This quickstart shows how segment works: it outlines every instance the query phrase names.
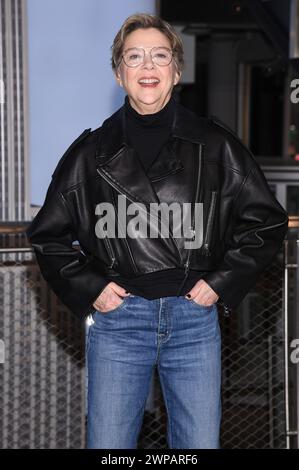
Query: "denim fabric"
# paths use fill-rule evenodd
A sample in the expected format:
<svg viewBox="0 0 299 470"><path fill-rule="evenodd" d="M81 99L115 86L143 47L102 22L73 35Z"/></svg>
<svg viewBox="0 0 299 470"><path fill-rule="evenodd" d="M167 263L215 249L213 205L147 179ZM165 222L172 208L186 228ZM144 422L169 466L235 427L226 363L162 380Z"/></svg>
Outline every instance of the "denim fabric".
<svg viewBox="0 0 299 470"><path fill-rule="evenodd" d="M88 384L87 409L87 448L108 449L132 449L136 448L154 367L157 367L167 415L167 438L169 449L190 449L219 448L219 433L221 417L221 337L216 304L206 307L182 296L163 297L151 300L133 294L124 298L120 306L106 313L95 310L92 314L93 324L89 327L86 345Z"/></svg>

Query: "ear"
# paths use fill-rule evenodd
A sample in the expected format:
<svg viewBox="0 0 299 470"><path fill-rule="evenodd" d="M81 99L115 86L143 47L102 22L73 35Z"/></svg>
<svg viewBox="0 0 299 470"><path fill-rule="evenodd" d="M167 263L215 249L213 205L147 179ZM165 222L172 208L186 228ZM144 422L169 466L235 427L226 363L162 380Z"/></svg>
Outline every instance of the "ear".
<svg viewBox="0 0 299 470"><path fill-rule="evenodd" d="M177 85L177 84L179 81L181 77L182 73L176 69L175 73L174 86Z"/></svg>
<svg viewBox="0 0 299 470"><path fill-rule="evenodd" d="M114 73L114 76L118 84L122 87L123 87L123 85L119 69L119 66Z"/></svg>

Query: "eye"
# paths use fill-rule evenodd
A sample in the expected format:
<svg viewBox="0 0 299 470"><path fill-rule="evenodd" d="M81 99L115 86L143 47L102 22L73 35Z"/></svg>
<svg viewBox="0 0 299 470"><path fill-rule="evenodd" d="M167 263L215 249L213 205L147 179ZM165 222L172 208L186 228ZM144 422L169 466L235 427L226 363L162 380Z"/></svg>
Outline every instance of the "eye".
<svg viewBox="0 0 299 470"><path fill-rule="evenodd" d="M155 57L162 59L165 59L167 56L165 53L161 52L157 53L156 52Z"/></svg>
<svg viewBox="0 0 299 470"><path fill-rule="evenodd" d="M137 54L131 54L128 58L131 60L135 59L139 57Z"/></svg>
<svg viewBox="0 0 299 470"><path fill-rule="evenodd" d="M157 49L154 54L154 59L156 59L161 64L165 62L165 63L170 61L171 59L171 53L167 50L163 48L159 48L161 49Z"/></svg>
<svg viewBox="0 0 299 470"><path fill-rule="evenodd" d="M131 61L138 60L141 58L141 54L137 52L131 52L133 53L128 53L126 57L128 61L129 60Z"/></svg>

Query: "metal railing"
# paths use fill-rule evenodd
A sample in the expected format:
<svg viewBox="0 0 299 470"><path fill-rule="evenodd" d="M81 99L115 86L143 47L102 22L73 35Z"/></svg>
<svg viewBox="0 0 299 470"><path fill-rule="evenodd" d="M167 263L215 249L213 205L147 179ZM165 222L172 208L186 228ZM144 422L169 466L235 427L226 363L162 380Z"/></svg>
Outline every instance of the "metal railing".
<svg viewBox="0 0 299 470"><path fill-rule="evenodd" d="M85 369L84 346L85 330L72 314L61 304L42 278L32 250L28 245L24 235L25 224L13 224L0 225L0 336L5 348L4 363L0 364L0 448L85 448Z"/></svg>
<svg viewBox="0 0 299 470"><path fill-rule="evenodd" d="M5 362L0 365L0 448L85 448L86 404L85 336L87 332L82 325L59 301L42 278L33 253L24 235L26 224L0 224L0 338L5 343ZM298 447L298 366L290 361L290 339L298 338L298 288L299 224L297 218L290 218L289 236L281 250L236 311L227 318L219 306L219 316L222 335L222 411L221 448L279 448ZM167 417L157 371L153 375L152 385L145 409L143 424L138 443L138 448L167 448L166 429Z"/></svg>
<svg viewBox="0 0 299 470"><path fill-rule="evenodd" d="M299 343L299 261L299 217L291 217L289 225L289 235L284 244L284 316L285 372L285 397L286 433L286 448L299 448L299 371L298 367L299 360L294 362L290 359L292 351L291 346L294 340Z"/></svg>

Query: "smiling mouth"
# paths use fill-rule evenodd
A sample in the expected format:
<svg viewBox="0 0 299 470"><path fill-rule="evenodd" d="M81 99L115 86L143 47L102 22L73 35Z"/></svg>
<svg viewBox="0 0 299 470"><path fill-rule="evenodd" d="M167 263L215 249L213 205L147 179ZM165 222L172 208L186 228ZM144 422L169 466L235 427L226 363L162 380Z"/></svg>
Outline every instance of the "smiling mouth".
<svg viewBox="0 0 299 470"><path fill-rule="evenodd" d="M143 87L148 87L153 88L157 87L160 82L160 80L156 78L143 78L139 80L138 79L138 83Z"/></svg>

